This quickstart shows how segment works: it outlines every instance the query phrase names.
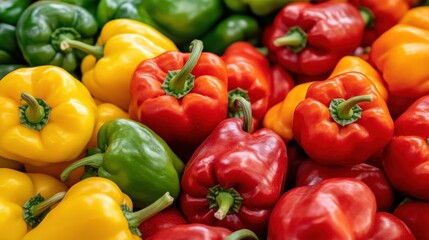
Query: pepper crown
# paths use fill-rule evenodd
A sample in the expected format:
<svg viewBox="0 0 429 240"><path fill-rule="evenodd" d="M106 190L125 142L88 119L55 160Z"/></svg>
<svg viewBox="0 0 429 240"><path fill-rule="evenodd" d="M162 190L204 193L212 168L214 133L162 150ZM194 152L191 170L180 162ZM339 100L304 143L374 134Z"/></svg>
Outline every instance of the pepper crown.
<svg viewBox="0 0 429 240"><path fill-rule="evenodd" d="M41 98L35 98L28 93L22 91L21 95L21 99L27 103L19 106L20 116L20 123L31 129L39 131L48 123L51 109L49 105Z"/></svg>
<svg viewBox="0 0 429 240"><path fill-rule="evenodd" d="M220 220L224 219L227 214L231 212L238 213L243 199L240 195L235 189L231 188L226 189L221 187L219 184L208 189L207 198L209 202L209 208L211 209L218 208L214 215L215 217Z"/></svg>
<svg viewBox="0 0 429 240"><path fill-rule="evenodd" d="M304 49L306 47L307 43L307 36L306 32L299 27L298 26L294 26L290 28L285 36L278 38L274 40L273 44L278 47L285 46L287 47L294 52L297 53Z"/></svg>
<svg viewBox="0 0 429 240"><path fill-rule="evenodd" d="M51 209L51 205L52 206L57 203L63 199L66 193L64 192L59 192L50 198L46 200L39 194L38 194L27 201L23 206L23 218L28 225L33 228L37 226L44 218Z"/></svg>
<svg viewBox="0 0 429 240"><path fill-rule="evenodd" d="M372 95L359 95L346 100L342 99L333 99L330 104L329 109L332 117L334 121L338 123L339 125L344 126L353 123L361 118L362 110L357 104L363 102L372 102Z"/></svg>

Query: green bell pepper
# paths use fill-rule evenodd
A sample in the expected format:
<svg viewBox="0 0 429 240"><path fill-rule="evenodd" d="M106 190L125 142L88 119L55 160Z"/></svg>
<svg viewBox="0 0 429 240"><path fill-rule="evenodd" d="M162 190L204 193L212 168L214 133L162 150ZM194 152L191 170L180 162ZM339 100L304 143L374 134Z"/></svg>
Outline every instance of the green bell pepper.
<svg viewBox="0 0 429 240"><path fill-rule="evenodd" d="M225 5L232 11L244 13L250 10L252 13L258 16L264 16L268 15L281 8L287 4L293 1L281 0L224 0Z"/></svg>
<svg viewBox="0 0 429 240"><path fill-rule="evenodd" d="M9 73L19 68L25 67L29 67L28 66L19 64L0 64L0 80Z"/></svg>
<svg viewBox="0 0 429 240"><path fill-rule="evenodd" d="M169 0L101 0L98 6L96 15L99 25L103 25L110 20L120 18L127 18L134 19L152 26L169 38L177 45L189 44L193 40L199 37L209 30L220 20L224 13L224 6L222 0L201 0L197 3L193 0L177 0L173 1Z"/></svg>
<svg viewBox="0 0 429 240"><path fill-rule="evenodd" d="M0 40L1 38L0 45L0 64L12 64L23 63L25 62L23 58L22 54L19 48L16 38L16 30L15 26L9 24L1 23L0 24Z"/></svg>
<svg viewBox="0 0 429 240"><path fill-rule="evenodd" d="M121 189L125 193L132 199L134 204L139 208L144 207L152 203L166 192L169 192L175 199L179 196L180 190L180 178L184 168L184 164L176 155L165 142L165 141L149 128L141 123L128 119L114 119L103 124L99 130L97 138L98 142L98 153L88 156L73 163L64 170L61 175L61 180L66 181L70 173L76 168L87 165L98 169L97 173L99 177L103 177L114 181Z"/></svg>
<svg viewBox="0 0 429 240"><path fill-rule="evenodd" d="M246 41L255 46L259 44L261 32L261 28L257 20L252 17L247 15L235 14L236 15L231 15L222 20L214 29L201 38L204 44L205 51L215 53L221 56L228 46L235 42L240 41Z"/></svg>
<svg viewBox="0 0 429 240"><path fill-rule="evenodd" d="M61 50L60 43L65 39L72 39L81 41L89 44L93 44L94 38L98 31L98 25L94 16L82 7L66 3L50 1L40 1L32 4L23 12L18 22L16 31L18 44L26 60L30 66L49 65L53 65L61 67L69 72L73 72L79 66L82 59L86 54L76 49Z"/></svg>
<svg viewBox="0 0 429 240"><path fill-rule="evenodd" d="M0 0L0 23L6 23L15 26L18 21L19 18L24 10L31 4L31 0Z"/></svg>
<svg viewBox="0 0 429 240"><path fill-rule="evenodd" d="M90 12L91 14L95 15L97 6L100 0L55 0L57 1L71 4L79 6L84 8ZM51 0L42 0L45 1L53 1Z"/></svg>

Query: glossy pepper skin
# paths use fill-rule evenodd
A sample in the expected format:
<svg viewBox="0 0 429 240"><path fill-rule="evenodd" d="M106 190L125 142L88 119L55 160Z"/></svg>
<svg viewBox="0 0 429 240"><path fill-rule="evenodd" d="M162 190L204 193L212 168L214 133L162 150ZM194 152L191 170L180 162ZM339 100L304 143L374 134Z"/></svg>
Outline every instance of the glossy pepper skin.
<svg viewBox="0 0 429 240"><path fill-rule="evenodd" d="M277 203L271 214L268 229L268 240L289 239L298 239L302 240L319 239L351 239L362 240L367 239L374 224L376 209L376 205L375 198L372 192L365 184L358 180L350 178L331 178L323 181L316 185L310 186L297 187L285 193Z"/></svg>
<svg viewBox="0 0 429 240"><path fill-rule="evenodd" d="M42 66L18 69L10 73L0 81L0 109L2 113L0 117L0 156L9 159L40 166L60 162L70 161L76 158L85 148L93 133L96 120L96 106L92 97L83 84L63 69L59 67L46 65Z"/></svg>
<svg viewBox="0 0 429 240"><path fill-rule="evenodd" d="M15 26L3 23L0 23L0 37L2 40L0 47L0 65L2 69L4 64L13 65L11 64L25 63L21 52L18 45L16 38L16 30Z"/></svg>
<svg viewBox="0 0 429 240"><path fill-rule="evenodd" d="M108 22L103 27L99 37L95 46L82 45L78 42L67 41L67 44L63 44L64 47L78 48L85 51L89 54L82 61L81 67L82 75L82 81L94 97L103 102L111 103L118 106L124 111L128 111L130 99L130 82L135 69L139 63L145 59L151 58L170 50L177 50L175 44L155 29L148 25L131 19L117 19Z"/></svg>
<svg viewBox="0 0 429 240"><path fill-rule="evenodd" d="M411 200L410 199L401 203L393 212L393 214L404 222L412 232L416 239L429 239L429 232L427 229L427 223L429 220L429 204L427 201Z"/></svg>
<svg viewBox="0 0 429 240"><path fill-rule="evenodd" d="M236 12L246 12L250 10L251 12L257 16L265 16L270 14L280 9L291 1L277 0L224 0L226 7Z"/></svg>
<svg viewBox="0 0 429 240"><path fill-rule="evenodd" d="M383 240L387 239L392 240L416 240L416 238L411 231L407 225L399 218L392 214L388 212L376 212L375 219L373 228L372 233L368 240Z"/></svg>
<svg viewBox="0 0 429 240"><path fill-rule="evenodd" d="M269 100L268 109L277 104L278 103L282 102L286 96L296 84L293 78L293 76L282 67L278 64L275 64L270 67L271 71L271 81L270 86L271 92L269 98Z"/></svg>
<svg viewBox="0 0 429 240"><path fill-rule="evenodd" d="M304 100L299 103L295 109L292 129L294 138L312 159L322 164L350 165L362 163L388 144L393 135L394 124L386 104L370 80L363 74L356 72L347 72L323 81L314 82L308 89Z"/></svg>
<svg viewBox="0 0 429 240"><path fill-rule="evenodd" d="M315 76L329 74L335 66L338 61L342 57L351 53L361 44L364 27L364 23L358 10L352 5L348 3L342 3L330 2L317 4L313 4L305 2L295 2L289 4L282 8L275 18L273 24L273 29L267 32L267 48L273 58L272 60L279 63L289 71L300 75Z"/></svg>
<svg viewBox="0 0 429 240"><path fill-rule="evenodd" d="M63 200L52 210L47 214L45 218L38 226L27 233L21 240L56 240L58 239L71 240L79 239L84 240L136 240L141 239L137 227L140 222L152 216L167 207L173 202L173 198L166 193L155 202L146 208L132 213L133 206L129 199L119 188L115 183L105 178L92 177L84 180L76 184L68 190Z"/></svg>
<svg viewBox="0 0 429 240"><path fill-rule="evenodd" d="M179 46L189 44L193 39L198 38L207 32L220 20L224 13L222 0L200 0L197 5L194 0L178 0L174 1L168 0L101 0L97 8L97 20L101 26L111 20L121 18L127 18L136 20L147 24L155 28L170 39Z"/></svg>
<svg viewBox="0 0 429 240"><path fill-rule="evenodd" d="M96 10L100 0L57 0L57 1L79 6L87 10L93 15L95 16ZM44 0L38 0L41 1L46 1ZM50 0L45 0L48 1ZM100 26L102 26L101 24Z"/></svg>
<svg viewBox="0 0 429 240"><path fill-rule="evenodd" d="M386 173L394 187L399 191L407 195L426 200L429 200L429 194L427 190L429 186L429 171L427 166L429 166L429 151L427 147L427 141L429 137L429 113L429 96L424 96L415 101L407 110L396 119L395 124L395 134L386 148L384 157L382 161Z"/></svg>
<svg viewBox="0 0 429 240"><path fill-rule="evenodd" d="M160 212L155 215L144 221L139 225L139 229L142 234L142 239L145 239L161 230L171 228L172 226L189 224L188 222L178 206L177 205L173 205Z"/></svg>
<svg viewBox="0 0 429 240"><path fill-rule="evenodd" d="M46 208L41 208L40 204L43 204L44 200L52 197L59 192L63 192L67 190L66 186L58 180L48 175L42 174L29 174L6 168L0 168L0 215L2 216L0 222L0 230L2 234L2 239L7 240L21 240L28 230L37 225L44 217L52 205L61 199L60 196L53 198Z"/></svg>
<svg viewBox="0 0 429 240"><path fill-rule="evenodd" d="M243 118L230 118L223 121L218 125L194 153L187 164L181 180L182 191L180 200L181 208L188 220L192 223L201 223L214 226L219 226L234 230L248 228L260 236L265 233L271 211L283 191L287 169L287 163L286 146L279 136L269 129L263 128L249 134L252 125L248 121L251 117L246 113Z"/></svg>
<svg viewBox="0 0 429 240"><path fill-rule="evenodd" d="M178 225L167 228L160 231L147 238L147 240L230 240L247 239L251 239L258 240L257 236L252 232L246 229L238 230L234 232L228 229L223 227L213 226L203 224L195 223L191 223L193 224Z"/></svg>
<svg viewBox="0 0 429 240"><path fill-rule="evenodd" d="M294 112L296 107L300 102L304 100L308 89L313 82L308 82L295 85L287 94L283 100L270 108L269 108L264 117L262 124L262 126L270 129L277 133L286 143L293 139L293 133L292 129L294 117Z"/></svg>
<svg viewBox="0 0 429 240"><path fill-rule="evenodd" d="M31 0L5 0L0 2L0 23L4 23L9 24L13 26L15 26L18 21L19 18L23 11L31 4Z"/></svg>
<svg viewBox="0 0 429 240"><path fill-rule="evenodd" d="M391 210L394 198L394 193L391 185L384 172L380 168L363 163L347 166L332 166L320 164L310 159L307 159L300 163L296 176L296 186L314 185L326 179L331 178L342 177L355 178L365 183L372 191L375 196L377 205L377 211L387 211Z"/></svg>
<svg viewBox="0 0 429 240"><path fill-rule="evenodd" d="M225 62L228 75L228 83L229 99L234 98L233 95L243 96L250 100L253 120L252 121L255 126L258 126L265 114L268 108L269 98L271 92L270 85L271 81L270 64L267 58L252 45L247 42L240 41L232 44L225 51L221 58ZM228 109L228 113L229 117L241 116L234 108L230 106Z"/></svg>
<svg viewBox="0 0 429 240"><path fill-rule="evenodd" d="M224 51L232 44L236 42L245 41L255 46L259 43L259 36L261 32L261 27L257 19L251 16L242 14L234 14L224 18L224 19L215 26L213 30L208 32L201 37L201 39L204 43L205 47L205 51L211 52L220 55L224 54Z"/></svg>
<svg viewBox="0 0 429 240"><path fill-rule="evenodd" d="M98 31L98 25L94 17L85 9L81 7L60 2L45 1L41 1L32 4L26 8L19 19L16 27L17 41L26 61L28 62L30 66L53 65L61 67L71 73L78 68L81 60L84 55L83 53L72 49L62 50L60 45L63 39L72 39L82 41L91 44L94 40L94 38Z"/></svg>
<svg viewBox="0 0 429 240"><path fill-rule="evenodd" d="M184 53L177 51L169 51L158 56L141 62L137 67L132 78L130 90L131 98L129 110L130 118L148 126L167 142L175 150L185 148L193 148L201 143L221 121L227 117L228 97L227 89L228 75L224 61L217 55L202 51L203 47L200 40L195 40L191 45L191 53Z"/></svg>
<svg viewBox="0 0 429 240"><path fill-rule="evenodd" d="M113 119L103 124L99 130L98 135L98 153L79 160L74 163L64 170L60 177L63 181L67 180L68 174L78 167L85 165L89 165L98 169L97 173L99 177L107 178L116 183L122 190L126 194L133 200L135 206L140 208L149 205L163 194L168 191L174 198L178 196L180 191L180 178L184 165L178 157L174 154L166 143L148 127L144 125L129 119Z"/></svg>

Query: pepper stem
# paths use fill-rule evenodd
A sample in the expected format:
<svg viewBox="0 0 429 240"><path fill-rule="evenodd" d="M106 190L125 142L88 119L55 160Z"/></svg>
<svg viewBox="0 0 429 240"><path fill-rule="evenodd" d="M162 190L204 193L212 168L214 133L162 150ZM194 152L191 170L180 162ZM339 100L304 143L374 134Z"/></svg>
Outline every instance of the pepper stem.
<svg viewBox="0 0 429 240"><path fill-rule="evenodd" d="M363 7L359 7L359 11L363 20L365 28L368 28L366 29L373 27L374 23L375 17L371 10L369 8Z"/></svg>
<svg viewBox="0 0 429 240"><path fill-rule="evenodd" d="M66 168L63 171L60 175L60 179L64 182L68 180L71 173L72 172L76 169L80 167L85 166L87 165L95 168L99 168L102 165L103 161L104 153L97 153L84 158L83 158L71 164Z"/></svg>
<svg viewBox="0 0 429 240"><path fill-rule="evenodd" d="M194 85L195 76L191 74L192 71L196 65L202 53L203 49L203 41L195 39L191 42L190 47L191 52L189 57L187 61L181 70L169 71L167 76L164 81L161 87L164 89L166 94L173 96L177 98L181 98L191 91Z"/></svg>
<svg viewBox="0 0 429 240"><path fill-rule="evenodd" d="M23 209L23 218L26 222L27 224L33 228L37 226L43 219L50 210L51 207L63 199L66 193L67 192L59 192L54 195L48 199L46 200L39 194L30 199L24 204Z"/></svg>
<svg viewBox="0 0 429 240"><path fill-rule="evenodd" d="M330 104L329 108L331 115L335 122L336 122L342 126L344 126L354 122L361 118L362 109L356 104L363 102L372 102L372 95L359 95L346 100L342 99L333 99Z"/></svg>
<svg viewBox="0 0 429 240"><path fill-rule="evenodd" d="M220 220L224 219L227 214L231 212L239 213L238 212L241 206L243 199L240 195L236 190L232 188L224 189L219 184L215 186L208 189L207 198L209 202L209 208L211 209L218 208L216 212L214 213L214 217Z"/></svg>
<svg viewBox="0 0 429 240"><path fill-rule="evenodd" d="M132 233L137 234L135 235L141 236L141 232L139 231L138 226L144 221L148 219L168 207L173 203L174 199L170 194L171 193L167 192L166 193L154 202L148 206L135 212L131 212L131 211L127 205L122 205L121 207L123 211L125 217L128 221L129 227Z"/></svg>
<svg viewBox="0 0 429 240"><path fill-rule="evenodd" d="M252 127L252 120L253 122L251 104L248 96L247 91L240 88L238 88L228 92L228 116L231 117L243 117L244 121L243 126L243 131L250 133L251 133Z"/></svg>
<svg viewBox="0 0 429 240"><path fill-rule="evenodd" d="M290 28L285 36L275 39L273 43L275 46L280 47L285 46L292 50L293 52L297 53L304 49L306 47L307 41L307 35L300 27L296 26Z"/></svg>
<svg viewBox="0 0 429 240"><path fill-rule="evenodd" d="M248 229L242 229L238 230L225 237L224 240L234 240L247 239L251 239L258 240L259 239L257 235L252 231Z"/></svg>
<svg viewBox="0 0 429 240"><path fill-rule="evenodd" d="M20 113L20 123L25 125L30 128L38 131L42 129L47 123L49 119L50 112L50 108L48 104L42 99L34 97L28 93L22 91L21 95L21 99L27 102L19 107Z"/></svg>
<svg viewBox="0 0 429 240"><path fill-rule="evenodd" d="M98 60L103 57L104 51L104 47L100 45L92 45L76 40L66 38L62 40L60 44L60 48L62 51L66 51L67 49L74 48L86 53L92 55Z"/></svg>

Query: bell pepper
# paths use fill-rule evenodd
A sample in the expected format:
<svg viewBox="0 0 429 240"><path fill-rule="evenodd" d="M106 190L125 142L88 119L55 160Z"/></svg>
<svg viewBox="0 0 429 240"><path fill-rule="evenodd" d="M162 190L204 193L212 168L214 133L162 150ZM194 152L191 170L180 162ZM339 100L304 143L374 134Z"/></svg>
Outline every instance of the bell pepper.
<svg viewBox="0 0 429 240"><path fill-rule="evenodd" d="M271 92L269 98L268 109L280 102L282 101L295 85L295 83L292 75L288 72L282 67L278 64L275 64L271 66L271 81L270 86Z"/></svg>
<svg viewBox="0 0 429 240"><path fill-rule="evenodd" d="M222 0L207 0L199 1L197 5L194 0L178 0L174 1L166 0L101 0L98 6L96 15L99 24L102 26L109 21L114 19L123 18L133 19L147 24L155 28L170 39L179 46L188 43L194 39L198 38L210 30L214 26L216 22L220 20L224 13Z"/></svg>
<svg viewBox="0 0 429 240"><path fill-rule="evenodd" d="M5 76L0 82L0 123L0 156L8 159L40 166L73 160L84 150L93 133L96 120L96 106L92 97L84 85L65 70L59 67L46 65L35 67L18 69Z"/></svg>
<svg viewBox="0 0 429 240"><path fill-rule="evenodd" d="M205 47L205 51L211 52L220 55L224 54L224 51L232 44L236 42L245 41L255 46L257 46L259 42L259 37L261 32L261 28L260 24L257 19L252 17L248 15L240 14L233 14L222 19L212 30L200 37L203 42Z"/></svg>
<svg viewBox="0 0 429 240"><path fill-rule="evenodd" d="M414 235L416 239L429 239L429 232L427 228L427 223L429 220L429 204L427 201L423 201L407 199L399 205L393 212L393 214L404 222Z"/></svg>
<svg viewBox="0 0 429 240"><path fill-rule="evenodd" d="M391 99L394 104L389 104L389 108L397 112L397 116L404 112L409 105L420 97L429 94L429 88L426 83L429 78L429 72L426 66L425 62L429 61L429 30L425 30L420 28L405 24L397 24L381 35L373 44L370 51L369 60L380 72L384 79Z"/></svg>
<svg viewBox="0 0 429 240"><path fill-rule="evenodd" d="M57 1L79 6L87 10L93 15L95 16L97 7L100 1L101 0L55 0ZM37 0L40 1L51 1L49 0Z"/></svg>
<svg viewBox="0 0 429 240"><path fill-rule="evenodd" d="M18 21L19 18L24 10L31 4L31 0L2 0L4 1L0 1L0 23L4 23L9 24L13 26L15 26Z"/></svg>
<svg viewBox="0 0 429 240"><path fill-rule="evenodd" d="M240 41L232 44L225 51L221 58L225 62L228 75L228 87L230 103L228 110L228 116L230 117L243 116L240 111L235 111L232 101L236 95L244 97L250 101L252 110L252 121L254 126L258 126L260 121L262 120L268 108L269 98L271 89L270 88L271 79L270 64L267 58L252 45L247 42Z"/></svg>
<svg viewBox="0 0 429 240"><path fill-rule="evenodd" d="M146 239L150 236L164 229L167 229L177 225L183 225L188 224L188 222L183 214L177 205L172 205L153 216L142 222L138 227L142 235L141 234L142 239ZM177 236L176 234L171 236Z"/></svg>
<svg viewBox="0 0 429 240"><path fill-rule="evenodd" d="M262 126L270 129L277 133L286 143L293 139L293 134L292 129L294 112L296 107L300 102L304 100L308 89L313 82L309 82L296 85L289 91L284 100L268 109L263 119Z"/></svg>
<svg viewBox="0 0 429 240"><path fill-rule="evenodd" d="M428 27L429 19L429 6L419 6L408 10L402 17L399 22L399 24L404 24L409 25L423 29L429 30L429 25Z"/></svg>
<svg viewBox="0 0 429 240"><path fill-rule="evenodd" d="M147 238L147 240L176 240L183 239L214 240L234 240L245 239L256 240L259 238L253 232L247 229L241 229L234 232L226 228L222 227L206 225L205 224L193 223L194 224L179 225L173 226L169 228L162 230Z"/></svg>
<svg viewBox="0 0 429 240"><path fill-rule="evenodd" d="M154 131L169 144L175 152L188 150L192 152L212 131L227 116L228 98L227 86L228 82L228 74L224 61L217 55L202 51L203 47L201 40L194 40L190 46L191 53L184 53L177 51L170 51L153 58L141 62L136 69L131 81L131 98L129 110L130 118L146 125ZM187 158L182 158L186 162Z"/></svg>
<svg viewBox="0 0 429 240"><path fill-rule="evenodd" d="M385 174L382 170L374 166L363 163L347 166L332 166L320 164L309 158L301 162L301 163L297 171L296 178L296 186L314 185L326 179L331 178L342 177L355 178L365 183L372 191L375 196L377 205L377 211L389 211L393 205L394 195L394 191Z"/></svg>
<svg viewBox="0 0 429 240"><path fill-rule="evenodd" d="M250 103L241 97L237 97L234 103L243 110L244 114L243 118L229 118L222 121L196 150L187 164L181 180L182 191L180 201L182 211L191 223L201 223L214 226L219 226L234 230L245 228L252 230L259 236L265 233L271 211L283 191L287 169L287 163L286 146L279 136L269 129L263 128L251 133L251 110Z"/></svg>
<svg viewBox="0 0 429 240"><path fill-rule="evenodd" d="M12 64L25 63L21 52L18 45L16 37L16 30L15 26L3 23L0 23L0 39L2 39L0 49L0 65L7 64L11 65ZM6 70L1 70L4 71Z"/></svg>
<svg viewBox="0 0 429 240"><path fill-rule="evenodd" d="M354 56L345 56L339 60L332 72L328 78L331 78L342 73L355 71L363 74L371 80L382 97L387 102L389 94L383 79L379 72L370 64L366 61L360 57Z"/></svg>
<svg viewBox="0 0 429 240"><path fill-rule="evenodd" d="M351 54L361 43L364 30L364 23L358 10L352 5L348 3L327 2L325 3L313 4L306 2L295 2L287 5L276 15L273 24L273 29L268 32L267 47L270 54L280 64L287 70L300 75L313 76L328 74L332 71L336 64L343 56Z"/></svg>
<svg viewBox="0 0 429 240"><path fill-rule="evenodd" d="M351 165L363 162L388 144L393 135L394 124L386 104L372 82L363 74L356 72L346 72L329 79L311 84L303 101L298 104L294 112L292 131L294 139L301 145L310 158L321 164Z"/></svg>
<svg viewBox="0 0 429 240"><path fill-rule="evenodd" d="M98 32L98 26L94 17L85 9L78 6L60 2L44 1L39 1L28 6L20 17L16 27L16 33L19 46L26 61L32 66L49 65L53 65L61 67L70 72L72 72L77 69L84 54L84 53L71 49L61 49L61 42L65 39L70 39L77 40L92 44L95 36Z"/></svg>
<svg viewBox="0 0 429 240"><path fill-rule="evenodd" d="M257 16L265 16L270 14L280 9L291 1L279 0L224 0L224 2L227 8L233 11L238 12L246 12L250 10L251 12Z"/></svg>
<svg viewBox="0 0 429 240"><path fill-rule="evenodd" d="M429 200L429 193L427 190L429 187L429 171L427 166L429 166L429 152L427 148L429 135L429 117L428 113L429 109L429 96L424 96L415 101L409 108L396 119L395 124L395 134L386 148L383 160L383 165L386 173L391 183L396 189L404 194L426 200Z"/></svg>
<svg viewBox="0 0 429 240"><path fill-rule="evenodd" d="M64 195L63 192L67 190L66 186L51 176L43 174L27 174L16 170L5 168L0 168L0 215L2 216L0 222L0 231L4 240L21 240L28 230L38 225L44 218L54 204L61 200Z"/></svg>
<svg viewBox="0 0 429 240"><path fill-rule="evenodd" d="M364 183L359 180L351 178L333 178L322 181L318 185L297 187L285 193L277 203L272 212L270 217L268 229L268 239L272 240L281 239L298 239L302 240L319 239L351 239L362 240L367 239L373 226L376 212L376 205L375 198L371 190Z"/></svg>
<svg viewBox="0 0 429 240"><path fill-rule="evenodd" d="M65 169L61 174L61 180L66 181L70 173L75 169L82 166L88 165L98 169L97 173L99 177L110 179L118 185L124 193L130 196L136 206L140 208L149 205L167 191L175 198L179 195L180 189L180 183L179 181L184 165L180 159L175 155L164 141L150 129L144 125L129 119L121 119L119 118L108 121L102 125L98 132L98 153L89 156L81 159L75 162Z"/></svg>
<svg viewBox="0 0 429 240"><path fill-rule="evenodd" d="M386 212L377 212L375 216L375 220L373 228L372 233L368 239L371 240L383 240L387 239L392 240L416 240L415 236L403 221L394 215L390 213Z"/></svg>
<svg viewBox="0 0 429 240"><path fill-rule="evenodd" d="M304 160L308 158L308 157L304 150L300 147L298 143L292 139L291 141L287 142L287 148L288 164L287 179L286 177L285 191L287 191L295 187L296 187L296 175L300 165Z"/></svg>
<svg viewBox="0 0 429 240"><path fill-rule="evenodd" d="M45 216L44 220L40 224L25 235L21 240L56 240L60 239L67 240L99 240L114 239L135 240L140 239L140 233L137 227L143 221L172 204L173 199L167 192L147 207L138 211L132 212L133 206L127 197L114 182L104 178L95 177L91 177L76 184L69 189L61 202Z"/></svg>
<svg viewBox="0 0 429 240"><path fill-rule="evenodd" d="M131 19L117 19L109 22L103 27L97 42L95 46L91 46L78 41L66 39L62 44L62 49L76 48L89 53L83 60L81 66L83 84L87 87L93 96L103 102L111 103L119 107L124 111L128 111L130 99L130 81L135 69L139 63L145 59L151 58L169 50L177 50L176 46L166 37L150 26Z"/></svg>

